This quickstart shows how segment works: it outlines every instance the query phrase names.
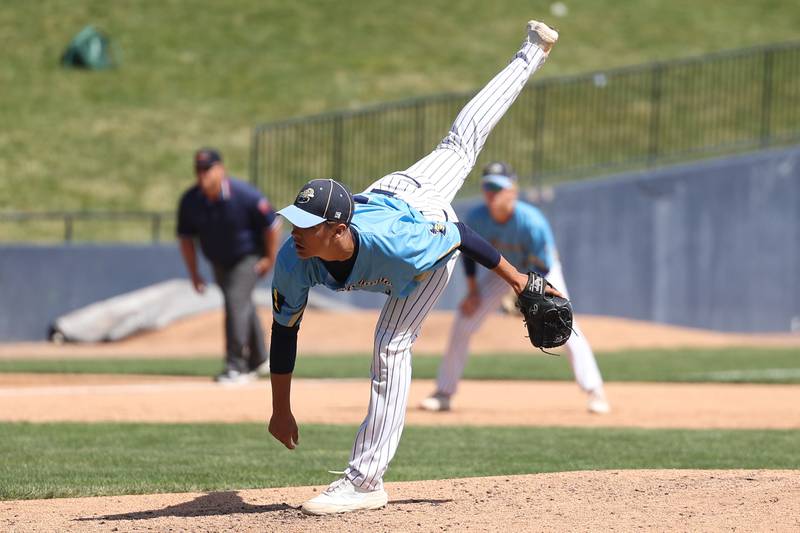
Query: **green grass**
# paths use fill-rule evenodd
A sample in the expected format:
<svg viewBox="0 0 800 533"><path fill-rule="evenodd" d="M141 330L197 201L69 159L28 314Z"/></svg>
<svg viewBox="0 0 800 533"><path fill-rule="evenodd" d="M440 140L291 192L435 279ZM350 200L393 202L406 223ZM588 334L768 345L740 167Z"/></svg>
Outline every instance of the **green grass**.
<svg viewBox="0 0 800 533"><path fill-rule="evenodd" d="M172 210L183 188L192 182L190 155L199 144L220 146L232 174L247 175L251 128L255 123L421 95L471 90L478 87L502 65L521 40L524 21L534 16L553 21L563 36L543 76L556 76L797 38L800 12L791 0L734 3L722 0L694 0L623 2L616 0L577 0L569 3L570 16L556 20L548 12L550 0L450 1L353 0L348 2L239 0L231 3L211 0L128 2L39 0L6 0L0 13L0 32L6 45L0 72L3 95L0 135L0 209L40 210L123 209ZM108 32L123 54L119 69L92 73L61 69L57 61L70 38L89 22ZM0 224L0 240L16 234L12 226Z"/></svg>
<svg viewBox="0 0 800 533"><path fill-rule="evenodd" d="M722 349L644 350L602 353L598 354L598 362L606 381L705 382L800 383L800 348L726 348ZM149 359L0 360L0 372L143 374L211 376L220 370L221 361L217 359ZM470 359L465 372L465 379L532 380L573 380L572 374L566 357L554 357L536 354L526 355L497 354L490 356L477 356ZM368 378L371 357L367 355L315 356L298 356L294 376L305 378ZM418 379L434 379L441 358L417 356L413 359L414 377Z"/></svg>
<svg viewBox="0 0 800 533"><path fill-rule="evenodd" d="M4 459L0 467L0 499L24 499L164 492L215 491L260 487L323 485L333 480L326 470L345 467L356 428L347 426L302 425L300 446L291 453L270 437L263 424L181 424L177 425L104 423L94 424L59 423L52 424L5 423L0 424L0 453ZM580 470L660 468L722 469L727 468L768 469L798 468L796 452L800 445L800 431L724 431L548 428L416 427L407 427L386 479L392 481ZM503 442L500 454L496 443Z"/></svg>

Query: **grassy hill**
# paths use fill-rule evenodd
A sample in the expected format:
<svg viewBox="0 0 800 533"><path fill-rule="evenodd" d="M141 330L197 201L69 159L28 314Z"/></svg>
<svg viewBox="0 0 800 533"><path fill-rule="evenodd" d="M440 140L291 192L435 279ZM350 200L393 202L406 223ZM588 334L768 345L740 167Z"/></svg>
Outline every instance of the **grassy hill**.
<svg viewBox="0 0 800 533"><path fill-rule="evenodd" d="M513 0L409 1L240 0L222 3L215 0L114 2L99 0L4 0L0 18L4 55L0 68L0 122L0 210L172 209L181 191L192 182L191 153L199 145L209 144L221 147L231 173L246 177L251 128L255 123L431 93L469 90L478 87L505 62L522 38L524 22L532 16L553 22L563 37L542 75L553 76L798 38L800 12L793 1L773 0L736 3L718 0L639 1L590 0L568 2L569 14L558 19L549 13L550 2ZM57 62L69 39L88 22L108 32L122 53L122 67L101 73L63 70Z"/></svg>

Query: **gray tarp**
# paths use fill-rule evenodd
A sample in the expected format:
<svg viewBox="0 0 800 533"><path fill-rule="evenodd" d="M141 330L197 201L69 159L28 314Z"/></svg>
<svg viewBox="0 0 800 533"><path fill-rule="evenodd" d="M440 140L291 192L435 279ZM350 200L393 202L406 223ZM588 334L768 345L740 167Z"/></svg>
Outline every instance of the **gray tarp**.
<svg viewBox="0 0 800 533"><path fill-rule="evenodd" d="M51 339L75 342L94 342L119 340L138 332L162 328L180 318L222 307L222 293L216 285L209 285L203 294L198 294L187 279L172 279L88 305L59 317L54 323ZM313 292L309 294L309 307L333 310L345 310L349 307ZM269 291L264 288L254 290L254 300L257 306L267 307L271 305Z"/></svg>

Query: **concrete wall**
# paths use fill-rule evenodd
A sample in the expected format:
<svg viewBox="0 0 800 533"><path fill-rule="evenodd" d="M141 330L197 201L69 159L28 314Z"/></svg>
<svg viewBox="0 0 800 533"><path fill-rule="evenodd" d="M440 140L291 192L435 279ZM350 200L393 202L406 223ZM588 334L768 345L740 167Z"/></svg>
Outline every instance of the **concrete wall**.
<svg viewBox="0 0 800 533"><path fill-rule="evenodd" d="M578 313L604 314L726 331L789 331L800 319L800 148L767 152L559 186L542 206L553 226L572 298ZM50 246L0 245L0 341L45 339L49 324L60 315L93 302L185 274L177 245L69 245ZM437 307L453 309L463 295L463 275L460 266ZM335 294L344 302L364 307L379 307L385 299L381 295L363 292ZM463 212L479 200L458 201L456 211ZM331 291L316 289L331 297ZM207 266L203 273L211 280Z"/></svg>
<svg viewBox="0 0 800 533"><path fill-rule="evenodd" d="M559 187L545 209L551 219L562 256L569 290L579 312L613 315L725 331L790 331L800 320L800 147L674 167Z"/></svg>
<svg viewBox="0 0 800 533"><path fill-rule="evenodd" d="M58 316L91 303L171 278L186 276L177 245L72 245L51 246L19 245L0 246L0 340L38 340L46 338L49 326Z"/></svg>

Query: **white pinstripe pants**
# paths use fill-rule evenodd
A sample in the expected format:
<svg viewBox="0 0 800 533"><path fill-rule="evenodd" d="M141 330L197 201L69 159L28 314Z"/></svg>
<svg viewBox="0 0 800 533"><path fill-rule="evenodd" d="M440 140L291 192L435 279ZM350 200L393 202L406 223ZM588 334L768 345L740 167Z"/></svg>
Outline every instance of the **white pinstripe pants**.
<svg viewBox="0 0 800 533"><path fill-rule="evenodd" d="M504 295L509 292L509 288L503 280L492 272L484 270L480 273L478 281L481 298L478 308L471 316L465 316L459 310L452 327L448 346L438 372L437 383L437 391L449 396L455 393L467 362L470 341L474 332L478 330L488 314L497 310ZM603 383L592 349L579 327L578 323L574 320L573 325L574 332L566 343L567 355L577 383L581 389L587 392L601 387ZM556 259L546 279L568 298L568 292L564 279L560 262Z"/></svg>
<svg viewBox="0 0 800 533"><path fill-rule="evenodd" d="M368 413L357 434L345 474L355 485L368 490L379 488L388 465L395 453L402 433L411 379L411 349L420 332L423 321L442 293L450 277L458 254L454 255L446 265L433 273L407 298L388 297L376 326L371 374L372 383ZM458 220L450 204L472 169L490 132L517 97L529 78L545 60L544 53L537 47L525 42L509 65L494 77L460 112L447 135L434 151L404 171L392 173L373 183L367 190L378 189L391 192L417 209L429 220Z"/></svg>

